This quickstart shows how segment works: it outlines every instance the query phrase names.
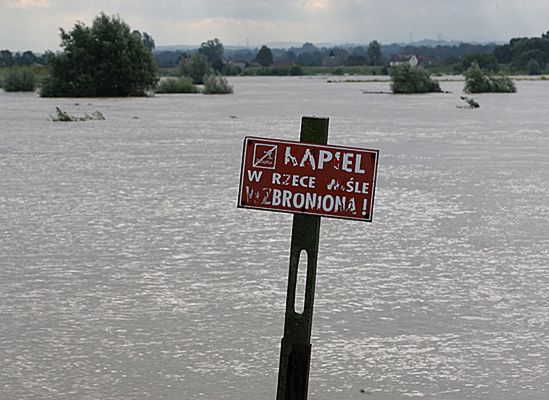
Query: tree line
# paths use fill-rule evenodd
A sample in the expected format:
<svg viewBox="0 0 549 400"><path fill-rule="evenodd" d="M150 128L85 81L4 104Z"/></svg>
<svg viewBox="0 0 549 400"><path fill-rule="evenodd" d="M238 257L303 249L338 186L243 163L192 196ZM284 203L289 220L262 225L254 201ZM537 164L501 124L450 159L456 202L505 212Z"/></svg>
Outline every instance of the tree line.
<svg viewBox="0 0 549 400"><path fill-rule="evenodd" d="M425 66L446 66L450 73L464 73L475 61L481 68L496 71L503 66L508 68L509 72L534 74L548 71L549 55L549 31L540 37L526 38L513 38L505 45L460 43L456 45L439 44L434 46L420 46L397 44L384 45L375 39L365 46L348 46L318 47L308 42L299 47L292 47L288 49L270 48L266 45L253 49L225 49L220 41L216 39L221 50L218 54L216 70L232 74L240 74L242 68L251 66L276 67L292 65L301 67L338 66L387 66L392 57L401 54L416 55ZM189 51L178 50L174 51L155 51L153 55L159 67L177 67L183 60L191 58L195 51L203 52L204 42L198 49ZM230 68L231 65L239 68Z"/></svg>
<svg viewBox="0 0 549 400"><path fill-rule="evenodd" d="M525 37L511 39L508 44L495 48L494 55L498 63L509 64L514 70L526 71L532 74L537 74L542 72L547 69L547 65L549 61L549 30L538 37L529 38Z"/></svg>
<svg viewBox="0 0 549 400"><path fill-rule="evenodd" d="M0 67L26 66L39 65L44 65L46 61L44 55L38 55L29 50L28 51L12 53L9 49L0 50Z"/></svg>
<svg viewBox="0 0 549 400"><path fill-rule="evenodd" d="M394 44L384 45L374 39L367 46L350 46L318 47L308 41L300 47L293 47L286 49L270 48L266 45L253 49L226 49L223 55L225 62L249 65L258 64L264 67L275 65L284 65L293 64L301 66L320 66L332 60L339 65L346 66L379 66L386 65L395 54L413 54L420 55L434 63L452 62L458 62L465 56L469 54L491 54L497 46L493 44L479 45L462 43L456 46L440 45L435 47L403 45ZM176 67L182 58L188 57L195 51L172 50L170 51L155 51L154 56L157 63L160 67Z"/></svg>
<svg viewBox="0 0 549 400"><path fill-rule="evenodd" d="M179 50L164 51L160 50L155 51L155 41L147 32L132 31L141 39L145 46L152 54L157 66L163 68L178 67L189 60L196 52L205 55L213 71L232 75L241 73L243 68L255 65L264 67L296 65L301 67L334 66L386 66L393 56L400 54L418 55L425 65L443 65L452 67L451 72L462 73L475 61L483 68L496 71L501 65L508 65L512 72L536 74L547 70L549 59L549 31L539 37L527 38L513 38L505 45L461 43L457 45L413 46L415 45L393 44L385 45L374 39L366 46L348 46L318 47L308 42L299 47L292 47L288 49L270 48L266 45L253 49L226 49L221 41L216 38L202 43L197 49L189 51ZM2 49L0 53L0 67L43 65L47 63L47 54L36 54L30 51L12 53L9 49Z"/></svg>

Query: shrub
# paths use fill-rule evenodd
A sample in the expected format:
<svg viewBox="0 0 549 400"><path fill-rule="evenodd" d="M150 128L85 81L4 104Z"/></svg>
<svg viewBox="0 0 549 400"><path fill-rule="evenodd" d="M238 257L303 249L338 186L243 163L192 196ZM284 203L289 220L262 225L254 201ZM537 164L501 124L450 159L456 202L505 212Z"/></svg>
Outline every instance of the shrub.
<svg viewBox="0 0 549 400"><path fill-rule="evenodd" d="M71 97L94 96L143 96L156 85L156 67L151 54L144 44L141 35L131 31L129 26L118 17L109 17L102 13L94 19L92 26L88 27L78 21L69 33L61 29L61 46L64 51L60 54L49 53L47 59L50 70L50 77L44 81L41 92L42 97L57 97L62 96Z"/></svg>
<svg viewBox="0 0 549 400"><path fill-rule="evenodd" d="M408 64L397 66L391 69L390 73L392 81L391 88L393 93L398 94L411 94L418 93L441 92L438 82L432 80L427 71L420 67L413 67Z"/></svg>
<svg viewBox="0 0 549 400"><path fill-rule="evenodd" d="M8 72L4 79L3 86L5 91L9 92L26 91L36 91L36 78L33 72L27 69L13 69Z"/></svg>
<svg viewBox="0 0 549 400"><path fill-rule="evenodd" d="M167 78L160 81L155 91L157 93L169 94L178 93L198 93L198 89L190 78L182 77L184 78Z"/></svg>
<svg viewBox="0 0 549 400"><path fill-rule="evenodd" d="M498 93L509 93L516 92L516 88L514 82L509 77L502 74L496 75L489 74L481 69L477 63L473 63L467 70L465 73L465 84L464 91L467 93L489 93L493 92Z"/></svg>
<svg viewBox="0 0 549 400"><path fill-rule="evenodd" d="M203 94L233 94L233 88L228 82L226 78L221 76L215 75L208 75L204 80L204 85Z"/></svg>

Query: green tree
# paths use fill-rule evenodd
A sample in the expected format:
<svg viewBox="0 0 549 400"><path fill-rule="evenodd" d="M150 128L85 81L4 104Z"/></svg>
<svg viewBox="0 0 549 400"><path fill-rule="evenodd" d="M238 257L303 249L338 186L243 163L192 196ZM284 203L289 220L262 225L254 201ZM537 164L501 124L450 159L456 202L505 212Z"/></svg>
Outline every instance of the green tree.
<svg viewBox="0 0 549 400"><path fill-rule="evenodd" d="M197 51L190 59L186 58L181 61L180 68L180 74L187 77L191 78L194 84L203 84L206 76L211 74L212 70L205 55Z"/></svg>
<svg viewBox="0 0 549 400"><path fill-rule="evenodd" d="M211 68L217 73L220 73L225 70L225 63L220 59L216 60L215 60L211 63L210 64Z"/></svg>
<svg viewBox="0 0 549 400"><path fill-rule="evenodd" d="M259 51L256 57L256 61L263 67L267 67L273 64L273 57L272 52L270 48L264 45L263 45Z"/></svg>
<svg viewBox="0 0 549 400"><path fill-rule="evenodd" d="M505 45L496 47L494 51L494 55L499 63L507 64L512 62L513 56L511 50L511 46L508 44Z"/></svg>
<svg viewBox="0 0 549 400"><path fill-rule="evenodd" d="M462 65L462 70L464 71L468 69L475 61L479 65L481 69L493 71L497 71L499 68L497 59L494 54L468 54L463 58Z"/></svg>
<svg viewBox="0 0 549 400"><path fill-rule="evenodd" d="M28 66L33 65L33 64L38 62L38 57L31 51L24 51L20 56L18 64L20 65L24 65Z"/></svg>
<svg viewBox="0 0 549 400"><path fill-rule="evenodd" d="M49 53L47 57L50 75L43 85L41 92L41 96L52 97L65 96L69 97L90 96L143 96L154 87L157 80L156 75L156 67L151 54L140 39L132 33L128 25L117 16L109 17L103 13L94 19L91 28L80 22L76 23L71 31L67 32L61 29L61 46L64 51L60 54Z"/></svg>
<svg viewBox="0 0 549 400"><path fill-rule="evenodd" d="M507 93L516 92L516 88L513 81L508 77L504 75L493 75L481 69L478 63L474 62L465 73L465 84L464 91L468 93L484 93L488 92Z"/></svg>
<svg viewBox="0 0 549 400"><path fill-rule="evenodd" d="M438 82L432 80L427 71L421 67L413 67L408 64L405 64L391 68L390 73L392 81L391 87L394 94L413 94L418 93L441 92Z"/></svg>
<svg viewBox="0 0 549 400"><path fill-rule="evenodd" d="M146 32L141 33L140 31L136 30L135 29L132 33L138 37L143 43L146 48L151 52L154 50L155 46L155 42L153 38Z"/></svg>
<svg viewBox="0 0 549 400"><path fill-rule="evenodd" d="M376 40L370 42L368 47L367 54L368 57L370 61L370 64L376 66L376 65L380 65L383 63L382 61L381 44Z"/></svg>
<svg viewBox="0 0 549 400"><path fill-rule="evenodd" d="M0 67L9 67L14 65L14 60L13 55L10 50L5 49L0 51Z"/></svg>
<svg viewBox="0 0 549 400"><path fill-rule="evenodd" d="M198 51L198 52L204 55L209 63L212 63L217 60L222 60L224 52L224 47L222 43L219 39L216 38L202 43Z"/></svg>
<svg viewBox="0 0 549 400"><path fill-rule="evenodd" d="M143 42L146 48L151 52L155 49L155 42L153 38L147 32L143 32L142 38L143 36Z"/></svg>
<svg viewBox="0 0 549 400"><path fill-rule="evenodd" d="M538 75L542 73L542 69L539 63L535 58L531 58L528 62L526 66L528 74L531 75Z"/></svg>
<svg viewBox="0 0 549 400"><path fill-rule="evenodd" d="M549 32L540 37L526 38L527 37L511 39L508 45L496 48L495 54L499 61L511 62L512 67L520 71L526 71L530 60L535 59L540 66L546 65L549 60Z"/></svg>

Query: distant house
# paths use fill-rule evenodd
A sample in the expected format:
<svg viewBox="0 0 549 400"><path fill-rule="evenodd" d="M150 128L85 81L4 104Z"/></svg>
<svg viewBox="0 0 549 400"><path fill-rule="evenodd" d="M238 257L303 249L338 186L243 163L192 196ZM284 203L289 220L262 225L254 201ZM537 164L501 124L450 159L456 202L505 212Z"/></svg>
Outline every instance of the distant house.
<svg viewBox="0 0 549 400"><path fill-rule="evenodd" d="M390 66L397 66L401 65L408 64L411 66L416 66L419 64L419 60L417 56L415 55L396 55L391 58L390 62Z"/></svg>

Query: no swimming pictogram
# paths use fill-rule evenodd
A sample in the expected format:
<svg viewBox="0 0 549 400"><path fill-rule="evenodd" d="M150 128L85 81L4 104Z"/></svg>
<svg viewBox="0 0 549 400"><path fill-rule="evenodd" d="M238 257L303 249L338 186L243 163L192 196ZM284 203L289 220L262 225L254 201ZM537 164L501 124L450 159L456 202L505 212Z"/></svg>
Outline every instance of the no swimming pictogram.
<svg viewBox="0 0 549 400"><path fill-rule="evenodd" d="M253 167L256 168L274 169L276 166L277 149L277 145L254 143Z"/></svg>

